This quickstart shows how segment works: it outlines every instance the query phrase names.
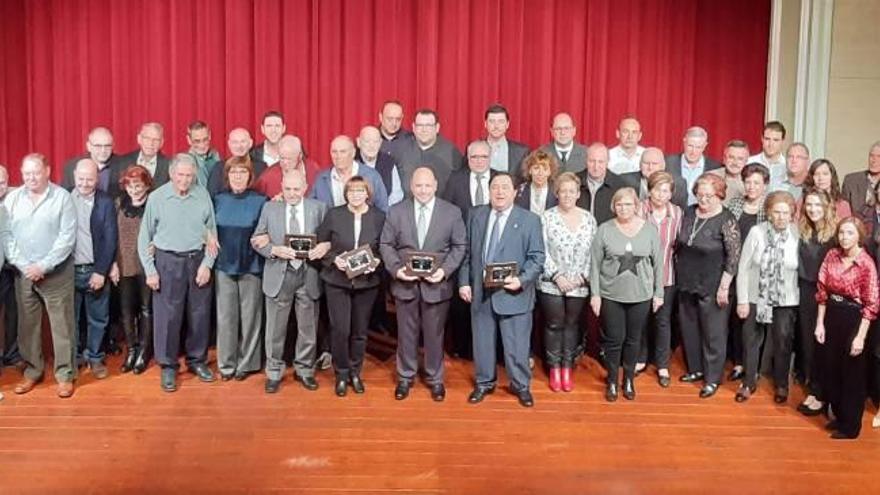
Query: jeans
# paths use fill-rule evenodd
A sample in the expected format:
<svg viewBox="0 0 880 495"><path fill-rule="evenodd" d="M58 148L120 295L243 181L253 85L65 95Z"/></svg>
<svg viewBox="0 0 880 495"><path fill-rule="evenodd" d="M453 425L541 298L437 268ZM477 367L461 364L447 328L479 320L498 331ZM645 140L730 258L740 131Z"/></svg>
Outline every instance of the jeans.
<svg viewBox="0 0 880 495"><path fill-rule="evenodd" d="M85 345L82 351L83 357L90 362L98 362L103 361L105 355L101 348L102 343L109 321L109 280L105 280L105 284L97 293L89 288L89 281L94 271L94 266L91 264L75 265L75 292L74 296L75 324L75 338L78 361L80 360L80 328L79 324L84 310L86 321L86 334Z"/></svg>

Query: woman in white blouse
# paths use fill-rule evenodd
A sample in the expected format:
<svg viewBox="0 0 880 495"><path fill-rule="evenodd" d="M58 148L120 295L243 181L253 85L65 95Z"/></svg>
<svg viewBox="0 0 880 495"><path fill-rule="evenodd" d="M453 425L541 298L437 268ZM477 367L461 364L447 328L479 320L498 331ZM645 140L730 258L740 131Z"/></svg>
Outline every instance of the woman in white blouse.
<svg viewBox="0 0 880 495"><path fill-rule="evenodd" d="M773 340L773 376L775 384L775 402L784 403L788 396L790 364L799 300L798 275L798 233L792 222L796 208L795 200L788 192L778 191L766 196L765 209L769 221L760 223L751 229L743 245L737 273L737 314L743 321L743 348L744 374L742 383L736 395L736 402L746 401L756 389L761 344L768 328Z"/></svg>
<svg viewBox="0 0 880 495"><path fill-rule="evenodd" d="M537 285L539 299L545 318L544 342L545 346L545 359L550 371L550 387L555 392L562 390L567 392L573 389L572 372L578 345L578 327L583 308L588 294L588 276L590 269L590 246L597 228L595 219L588 211L576 206L580 193L580 179L570 171L557 176L553 183L553 192L558 198L560 204L545 211L542 219L546 258L543 273Z"/></svg>

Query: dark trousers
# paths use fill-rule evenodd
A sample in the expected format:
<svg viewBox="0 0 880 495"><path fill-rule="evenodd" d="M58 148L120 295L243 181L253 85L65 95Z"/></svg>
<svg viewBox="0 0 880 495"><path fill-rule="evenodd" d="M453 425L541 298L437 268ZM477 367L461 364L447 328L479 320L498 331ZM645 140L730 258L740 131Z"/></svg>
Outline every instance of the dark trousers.
<svg viewBox="0 0 880 495"><path fill-rule="evenodd" d="M360 375L363 364L366 348L369 319L378 290L376 287L364 289L350 289L327 284L325 288L330 322L331 346L331 351L337 379L347 379L354 375Z"/></svg>
<svg viewBox="0 0 880 495"><path fill-rule="evenodd" d="M145 278L143 274L120 278L119 285L119 302L122 325L129 351L150 348L152 347L152 292L145 282Z"/></svg>
<svg viewBox="0 0 880 495"><path fill-rule="evenodd" d="M8 268L0 271L0 305L4 308L3 327L4 331L2 343L3 347L0 353L0 367L14 364L22 360L19 350L17 339L18 333L18 314L15 296L15 284L14 286L15 274L14 269Z"/></svg>
<svg viewBox="0 0 880 495"><path fill-rule="evenodd" d="M428 303L418 296L411 300L395 300L397 317L398 333L397 360L397 373L400 380L410 382L414 380L418 371L418 353L419 335L422 334L424 346L426 383L430 385L442 384L444 380L444 353L443 348L445 325L450 303L448 300L437 303Z"/></svg>
<svg viewBox="0 0 880 495"><path fill-rule="evenodd" d="M608 374L607 381L611 383L617 383L620 365L622 360L625 378L632 379L635 374L635 367L642 341L642 336L651 308L651 300L635 303L622 303L603 298L599 316L602 323L601 336L603 353Z"/></svg>
<svg viewBox="0 0 880 495"><path fill-rule="evenodd" d="M769 352L773 352L772 361L772 374L775 387L779 389L788 390L791 358L797 315L797 307L779 307L773 308L773 320L771 324L761 324L756 321L756 305L750 304L749 317L743 321L742 329L743 341L743 355L744 373L743 384L752 388L756 386L761 360L761 349L768 329L775 344Z"/></svg>
<svg viewBox="0 0 880 495"><path fill-rule="evenodd" d="M573 368L579 342L579 326L586 298L561 296L537 292L544 318L544 336L545 358L546 364L551 368L556 367Z"/></svg>
<svg viewBox="0 0 880 495"><path fill-rule="evenodd" d="M470 304L462 300L458 295L457 289L450 303L449 333L450 337L450 345L451 353L457 357L469 359L473 357L472 341L471 314Z"/></svg>
<svg viewBox="0 0 880 495"><path fill-rule="evenodd" d="M855 357L850 355L852 342L857 333L861 318L861 306L851 302L837 302L829 297L824 321L825 331L825 344L817 344L817 363L822 389L822 400L829 402L839 425L838 430L842 433L853 436L859 435L866 396L866 375L867 349Z"/></svg>
<svg viewBox="0 0 880 495"><path fill-rule="evenodd" d="M91 363L103 362L105 356L102 346L109 322L110 290L111 284L107 283L98 291L94 291L88 286L94 270L94 264L75 265L75 285L74 304L75 314L74 319L76 350L78 363L83 358ZM85 339L81 339L80 323L83 318L85 319Z"/></svg>
<svg viewBox="0 0 880 495"><path fill-rule="evenodd" d="M685 354L688 371L692 373L700 372L704 374L705 384L721 384L726 353L729 307L720 308L717 304L715 295L703 295L687 292L679 292L679 322Z"/></svg>
<svg viewBox="0 0 880 495"><path fill-rule="evenodd" d="M744 365L744 339L743 335L745 320L741 319L736 313L735 306L737 299L736 288L736 279L734 278L731 283L729 294L729 300L731 304L731 310L729 311L728 326L727 357L735 365Z"/></svg>
<svg viewBox="0 0 880 495"><path fill-rule="evenodd" d="M672 318L677 288L673 285L664 288L664 304L655 312L648 317L648 324L644 332L638 359L638 363L647 363L649 359L649 351L651 347L651 341L653 341L653 361L658 369L668 369L671 352Z"/></svg>
<svg viewBox="0 0 880 495"><path fill-rule="evenodd" d="M528 362L533 318L533 311L510 315L497 314L493 309L491 299L487 296L481 301L474 300L471 305L471 324L473 336L473 345L476 385L483 388L494 386L497 380L496 369L497 335L501 334L505 366L510 382L510 386L513 391L528 390L530 385L531 373Z"/></svg>
<svg viewBox="0 0 880 495"><path fill-rule="evenodd" d="M196 274L204 256L203 250L180 253L156 250L155 259L156 268L160 279L160 290L154 293L154 346L156 359L160 366L178 369L178 357L180 349L181 335L185 317L188 332L184 339L187 364L205 363L210 331L211 293L211 283L199 288L195 281Z"/></svg>
<svg viewBox="0 0 880 495"><path fill-rule="evenodd" d="M817 320L817 312L818 306L815 299L817 288L817 282L805 280L799 280L800 302L798 309L798 324L796 353L797 357L795 361L798 368L798 373L806 383L808 393L816 396L820 395L820 384L817 378L815 360L815 331Z"/></svg>

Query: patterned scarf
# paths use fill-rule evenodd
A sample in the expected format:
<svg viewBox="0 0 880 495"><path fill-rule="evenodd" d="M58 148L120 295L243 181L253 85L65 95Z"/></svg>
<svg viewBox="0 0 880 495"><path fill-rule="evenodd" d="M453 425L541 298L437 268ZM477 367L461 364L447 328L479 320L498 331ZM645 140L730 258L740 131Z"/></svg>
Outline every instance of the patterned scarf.
<svg viewBox="0 0 880 495"><path fill-rule="evenodd" d="M758 295L756 317L757 322L767 324L772 323L773 315L773 307L778 306L782 296L784 247L790 234L788 228L779 233L768 221L765 225L766 243L762 255L759 273Z"/></svg>

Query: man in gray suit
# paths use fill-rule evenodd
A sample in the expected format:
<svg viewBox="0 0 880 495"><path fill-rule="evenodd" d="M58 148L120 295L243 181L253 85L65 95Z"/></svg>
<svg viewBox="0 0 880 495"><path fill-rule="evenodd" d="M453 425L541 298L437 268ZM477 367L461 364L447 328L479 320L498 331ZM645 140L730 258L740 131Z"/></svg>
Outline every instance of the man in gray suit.
<svg viewBox="0 0 880 495"><path fill-rule="evenodd" d="M842 197L850 203L853 214L866 221L874 221L871 217L871 211L869 198L873 193L874 187L880 179L880 141L876 141L871 146L869 152L867 170L858 171L847 174L843 180L842 193Z"/></svg>
<svg viewBox="0 0 880 495"><path fill-rule="evenodd" d="M283 202L271 201L264 205L254 236L254 246L260 254L267 258L263 274L263 291L266 297L266 334L265 343L267 380L265 384L265 393L277 393L285 370L283 357L289 317L292 305L295 311L298 330L294 362L294 376L307 390L317 390L318 384L314 377L316 353L316 334L321 288L318 269L308 262L324 257L329 247L329 243L320 243L308 252L308 260L296 258L294 250L286 243L286 236L290 234L314 235L328 208L323 202L302 197L307 189L306 177L301 170L294 170L284 176L282 182Z"/></svg>
<svg viewBox="0 0 880 495"><path fill-rule="evenodd" d="M550 130L554 140L541 148L556 157L560 165L560 173L567 171L575 173L583 171L586 166L587 151L585 147L574 140L577 130L570 115L566 113L560 113L553 117L552 125Z"/></svg>
<svg viewBox="0 0 880 495"><path fill-rule="evenodd" d="M523 407L531 407L534 403L529 387L531 375L528 361L535 294L535 283L544 266L545 256L540 217L514 205L515 190L512 178L507 173L499 173L490 181L490 205L476 208L469 219L468 226L469 250L459 271L460 297L471 304L476 385L468 399L470 403L478 403L494 391L496 379L496 333L500 330L504 351L505 366L511 383L510 388ZM505 277L503 288L483 288L484 269L488 263L502 263L517 262L518 274Z"/></svg>
<svg viewBox="0 0 880 495"><path fill-rule="evenodd" d="M396 304L398 327L397 366L398 384L395 390L395 398L400 401L407 397L418 370L418 348L420 329L424 340L426 382L430 387L433 400L442 401L445 397L443 356L444 330L453 290L453 276L464 258L467 247L465 226L459 211L455 205L436 197L437 180L429 167L419 167L413 173L410 187L413 198L397 204L389 210L380 239L380 254L392 279L390 288ZM439 254L432 272L423 277L409 274L405 265L407 253L417 251Z"/></svg>

